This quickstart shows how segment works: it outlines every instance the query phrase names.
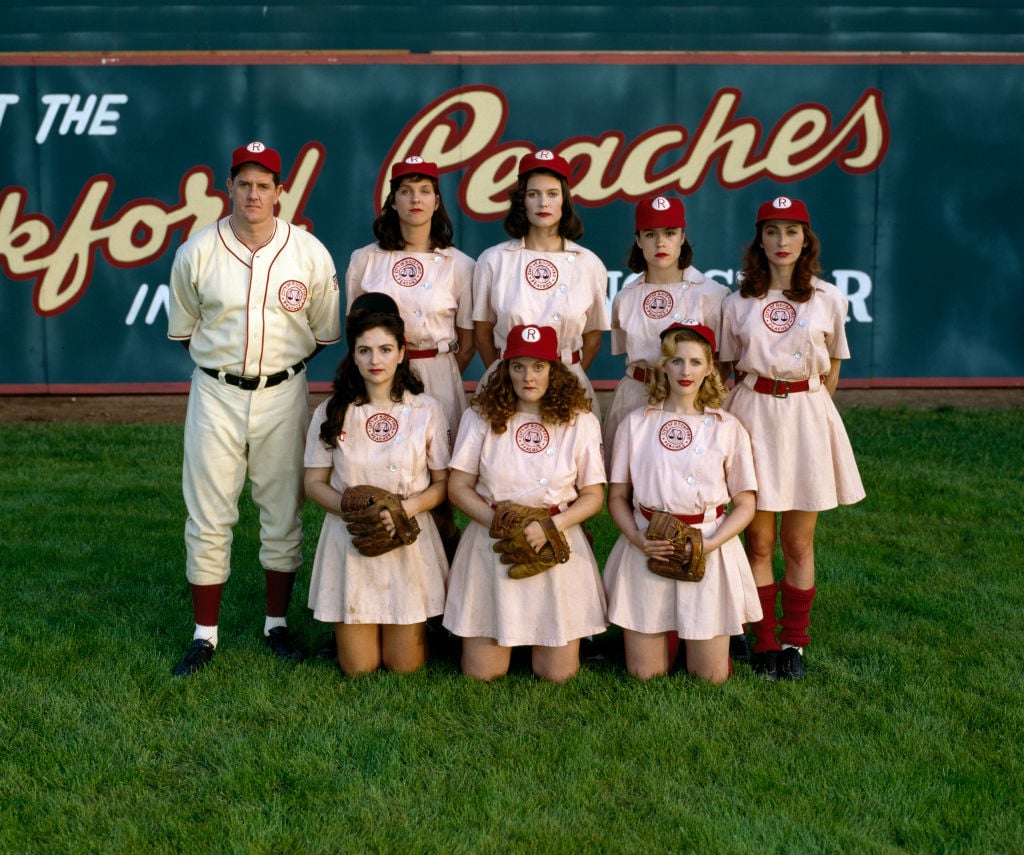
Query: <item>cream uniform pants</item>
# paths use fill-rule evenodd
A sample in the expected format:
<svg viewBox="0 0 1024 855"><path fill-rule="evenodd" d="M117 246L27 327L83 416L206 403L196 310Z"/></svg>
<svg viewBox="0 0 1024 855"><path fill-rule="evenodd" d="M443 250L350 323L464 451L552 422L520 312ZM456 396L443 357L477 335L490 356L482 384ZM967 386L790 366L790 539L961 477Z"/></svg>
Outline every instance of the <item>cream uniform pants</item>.
<svg viewBox="0 0 1024 855"><path fill-rule="evenodd" d="M204 585L224 583L230 575L233 528L239 517L238 502L247 473L252 485L252 498L259 511L262 568L280 572L295 572L301 564L302 528L300 514L303 498L303 448L309 418L308 389L305 372L270 388L248 391L226 384L196 368L193 374L186 415L184 442L183 491L188 514L185 527L188 582Z"/></svg>

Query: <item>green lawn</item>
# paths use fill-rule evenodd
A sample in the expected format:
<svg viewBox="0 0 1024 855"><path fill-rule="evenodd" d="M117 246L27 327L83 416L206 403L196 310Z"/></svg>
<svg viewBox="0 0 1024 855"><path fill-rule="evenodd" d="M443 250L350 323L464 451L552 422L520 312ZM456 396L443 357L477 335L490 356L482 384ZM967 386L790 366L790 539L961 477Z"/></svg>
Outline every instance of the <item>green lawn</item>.
<svg viewBox="0 0 1024 855"><path fill-rule="evenodd" d="M293 667L273 659L262 644L262 586L254 509L244 500L215 663L187 681L169 675L192 635L190 601L183 571L180 426L0 425L0 746L0 852L465 852L1014 852L1024 840L1024 634L1019 523L1024 504L1024 411L979 412L852 409L844 415L870 497L863 504L822 514L817 541L818 585L805 682L764 684L744 668L718 688L678 675L641 684L624 675L617 631L596 640L596 653L578 678L561 687L535 681L524 668L488 686L463 679L450 655L437 657L422 674L344 679L330 662L312 661ZM305 609L306 574L297 586L290 623L311 649L329 635ZM606 515L596 525L598 557L606 555L616 534ZM322 516L308 506L306 555L311 557Z"/></svg>

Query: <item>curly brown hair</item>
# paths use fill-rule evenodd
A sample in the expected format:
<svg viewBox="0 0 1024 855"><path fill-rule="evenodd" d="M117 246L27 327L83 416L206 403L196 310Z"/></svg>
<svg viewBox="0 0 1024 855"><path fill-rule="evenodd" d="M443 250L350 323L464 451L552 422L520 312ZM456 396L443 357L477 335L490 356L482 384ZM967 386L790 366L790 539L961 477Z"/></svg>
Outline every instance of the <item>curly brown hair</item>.
<svg viewBox="0 0 1024 855"><path fill-rule="evenodd" d="M581 238L584 230L582 220L576 212L567 180L562 176L545 169L532 171L520 177L515 188L509 194L510 206L503 223L505 231L513 238L525 238L529 232L530 226L526 215L525 202L528 180L533 174L548 174L558 179L561 187L562 195L562 214L558 226L558 233L561 238L575 241Z"/></svg>
<svg viewBox="0 0 1024 855"><path fill-rule="evenodd" d="M430 180L439 203L431 218L430 242L432 250L445 249L453 246L453 225L446 211L440 189L438 180L431 176L417 175L404 175L396 179L391 180L389 193L372 227L374 236L382 250L401 250L405 248L405 242L402 236L400 220L394 206L395 196L403 181L415 181Z"/></svg>
<svg viewBox="0 0 1024 855"><path fill-rule="evenodd" d="M756 228L755 237L745 249L743 255L739 291L743 297L764 297L768 292L771 280L769 262L761 244L763 223L759 223ZM793 287L784 291L786 297L797 302L807 302L815 291L811 280L821 269L819 261L821 244L819 239L807 224L801 224L804 235L804 244L794 269L791 283Z"/></svg>
<svg viewBox="0 0 1024 855"><path fill-rule="evenodd" d="M650 404L657 404L668 398L668 389L667 378L663 368L667 361L675 357L677 342L696 342L702 346L706 358L712 369L710 374L703 380L695 400L696 406L702 409L708 407L719 408L728 393L715 366L712 349L708 341L694 331L685 328L672 331L662 338L661 351L656 364L658 368L648 386L649 400Z"/></svg>
<svg viewBox="0 0 1024 855"><path fill-rule="evenodd" d="M579 413L591 410L591 400L576 375L560 361L547 361L551 367L548 387L540 403L540 419L543 423L556 425L569 423ZM519 400L514 390L509 369L509 360L503 359L470 402L470 406L488 422L494 433L501 434L507 430L508 422L516 411Z"/></svg>

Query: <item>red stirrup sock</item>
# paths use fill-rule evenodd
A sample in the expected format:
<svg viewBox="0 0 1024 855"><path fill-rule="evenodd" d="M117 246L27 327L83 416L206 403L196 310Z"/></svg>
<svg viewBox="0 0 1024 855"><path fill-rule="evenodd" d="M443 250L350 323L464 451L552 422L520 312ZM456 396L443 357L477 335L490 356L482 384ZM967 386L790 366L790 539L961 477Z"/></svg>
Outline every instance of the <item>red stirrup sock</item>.
<svg viewBox="0 0 1024 855"><path fill-rule="evenodd" d="M214 627L218 626L220 609L224 583L209 585L190 584L195 624L203 626Z"/></svg>
<svg viewBox="0 0 1024 855"><path fill-rule="evenodd" d="M292 591L296 577L296 573L274 571L265 569L266 591L266 616L271 617L286 618Z"/></svg>
<svg viewBox="0 0 1024 855"><path fill-rule="evenodd" d="M755 636L753 648L754 653L779 650L780 646L776 639L775 635L778 622L776 612L776 604L779 588L778 582L758 587L757 591L763 614L762 620L749 624Z"/></svg>
<svg viewBox="0 0 1024 855"><path fill-rule="evenodd" d="M808 633L812 603L816 593L816 588L801 589L791 586L784 579L781 584L781 593L782 611L780 639L780 643L800 647L808 645L811 639Z"/></svg>

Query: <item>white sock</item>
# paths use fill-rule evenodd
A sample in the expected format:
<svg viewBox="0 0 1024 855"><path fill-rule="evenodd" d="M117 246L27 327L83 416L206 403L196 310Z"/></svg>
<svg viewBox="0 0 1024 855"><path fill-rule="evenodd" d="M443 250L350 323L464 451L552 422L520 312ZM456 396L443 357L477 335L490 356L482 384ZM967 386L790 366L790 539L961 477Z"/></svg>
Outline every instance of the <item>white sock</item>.
<svg viewBox="0 0 1024 855"><path fill-rule="evenodd" d="M195 632L192 639L206 639L215 649L218 643L218 626L207 626L196 624Z"/></svg>
<svg viewBox="0 0 1024 855"><path fill-rule="evenodd" d="M279 627L287 627L287 622L285 617L273 617L267 616L265 620L264 635L269 637L270 630Z"/></svg>
<svg viewBox="0 0 1024 855"><path fill-rule="evenodd" d="M802 647L796 645L790 644L783 644L782 647L783 650L791 648L795 648L799 653L802 657L804 651Z"/></svg>

